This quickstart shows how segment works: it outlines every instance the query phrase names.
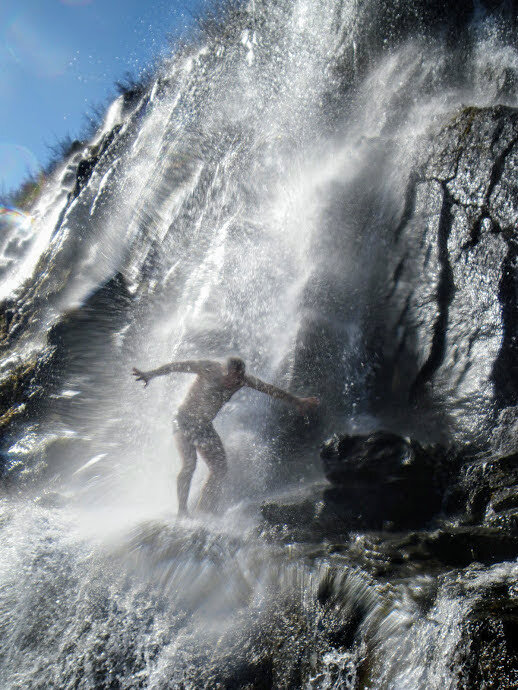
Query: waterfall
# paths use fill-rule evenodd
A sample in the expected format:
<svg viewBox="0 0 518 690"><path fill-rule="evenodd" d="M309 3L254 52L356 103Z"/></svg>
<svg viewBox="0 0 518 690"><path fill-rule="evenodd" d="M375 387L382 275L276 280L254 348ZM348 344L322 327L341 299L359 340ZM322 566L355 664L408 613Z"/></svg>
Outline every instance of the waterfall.
<svg viewBox="0 0 518 690"><path fill-rule="evenodd" d="M361 601L363 642L342 654L322 632L318 591L334 563L323 557L310 566L298 552L289 558L257 536L257 504L280 486L319 476L314 451L331 430L371 430L389 415L378 399L386 379L376 349L394 235L406 214L413 171L430 141L464 107L517 106L518 54L512 28L512 4L462 3L456 10L441 4L344 0L253 0L232 6L213 27L177 49L142 90L122 95L112 103L98 132L64 159L46 182L27 219L8 226L2 245L1 326L4 350L0 383L16 392L2 415L10 422L2 446L4 479L26 492L2 498L1 673L3 687L255 687L242 666L250 629L284 642L285 678L274 668L256 668L268 687L452 688L463 623L479 594L463 599L445 579L434 607L425 615L409 601L409 584L390 592L341 563L352 580L339 599L342 612ZM215 420L231 464L227 514L212 524L172 528L179 458L172 442L171 420L189 385L188 374L153 381L144 391L131 377L131 366L151 368L177 358L221 358L239 353L252 373L300 394L321 396L322 406L310 425L255 392L239 393ZM365 671L365 646L374 648L373 667ZM423 299L422 312L435 318L436 305ZM478 588L504 576L497 567ZM193 493L199 490L205 468L198 467ZM290 654L304 657L298 677ZM280 605L291 611L281 622Z"/></svg>

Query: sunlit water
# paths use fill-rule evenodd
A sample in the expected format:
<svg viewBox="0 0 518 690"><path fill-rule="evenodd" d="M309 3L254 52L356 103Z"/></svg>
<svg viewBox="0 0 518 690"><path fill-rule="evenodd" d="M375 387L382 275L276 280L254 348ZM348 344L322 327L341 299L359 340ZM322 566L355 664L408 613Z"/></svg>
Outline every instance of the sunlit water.
<svg viewBox="0 0 518 690"><path fill-rule="evenodd" d="M39 474L46 459L58 507L34 503L33 498L5 499L2 505L1 612L1 683L7 687L119 687L195 687L206 681L199 668L227 663L218 639L241 641L280 596L289 596L315 638L305 679L309 687L356 687L361 648L348 651L319 647L317 589L327 563L305 565L257 538L258 503L271 488L272 466L279 477L279 458L296 452L303 458L308 429L255 392L240 392L216 419L232 465L224 517L176 525L175 476L180 464L171 437L171 419L189 384L188 375L155 380L144 390L131 379L131 367L151 368L175 358L241 355L255 374L289 389L323 396L321 431L372 426L365 390L370 364L362 342L367 297L384 256L385 228L401 213L405 185L420 141L464 103L484 105L514 98L497 87L505 75L516 72L518 58L500 23L480 11L469 30L473 48L461 71L447 42L414 36L366 59L361 14L377 5L301 0L288 3L251 2L245 16L230 25L226 38L207 39L172 57L146 93L130 102L117 98L88 150L75 154L57 170L32 212L32 222L7 229L10 238L2 243L4 275L1 295L35 310L2 369L47 351L49 329L117 273L123 277L131 307L116 303L86 336L69 343L71 355L49 394L46 410L28 424L7 452L7 468L16 476ZM471 602L445 588L425 619L406 600L404 591L386 594L354 574L369 592L368 607L378 655L373 688L452 688L451 666L444 661L459 642L461 619ZM85 186L76 190L77 166L84 155L97 156L102 154ZM307 475L315 474L315 437L307 454ZM198 468L191 496L194 505L206 469ZM287 622L284 634L296 638L301 629ZM115 127L115 137L107 149L102 144ZM361 595L346 588L345 599ZM51 464L59 451L62 464ZM292 435L281 434L286 422Z"/></svg>

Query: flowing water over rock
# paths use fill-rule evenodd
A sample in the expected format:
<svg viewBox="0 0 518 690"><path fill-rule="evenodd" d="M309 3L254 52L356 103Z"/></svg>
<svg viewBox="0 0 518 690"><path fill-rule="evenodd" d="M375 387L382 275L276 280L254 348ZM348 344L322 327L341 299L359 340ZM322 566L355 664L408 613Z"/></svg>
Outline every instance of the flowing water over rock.
<svg viewBox="0 0 518 690"><path fill-rule="evenodd" d="M30 224L8 228L2 245L0 413L3 482L0 600L0 676L3 687L174 687L443 688L498 687L516 682L517 635L515 517L516 280L518 58L515 3L438 3L252 0L234 7L166 62L153 81L116 99L96 136L62 162L32 208ZM242 355L251 371L295 392L320 395L323 404L310 424L256 394L240 393L216 419L232 465L225 516L175 525L174 479L179 463L171 438L171 418L189 383L187 376L164 378L143 390L130 377L131 366L149 368L178 357L223 357L233 351ZM415 536L367 532L393 526L346 519L340 535L322 511L318 447L330 432L369 432L383 427L417 438L412 448L434 441L458 449L440 460L462 457L448 495L443 483ZM310 530L293 530L280 496L288 484L295 512ZM495 561L482 556L496 528L508 539ZM449 554L460 544L468 556L455 563ZM477 649L480 663L469 657L470 646Z"/></svg>

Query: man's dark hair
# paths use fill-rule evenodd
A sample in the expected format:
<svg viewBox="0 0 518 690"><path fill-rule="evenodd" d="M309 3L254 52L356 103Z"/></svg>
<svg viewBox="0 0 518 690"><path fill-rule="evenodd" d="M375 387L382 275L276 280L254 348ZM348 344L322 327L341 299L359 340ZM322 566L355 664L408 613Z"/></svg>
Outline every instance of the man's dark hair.
<svg viewBox="0 0 518 690"><path fill-rule="evenodd" d="M244 374L245 370L245 362L241 358L233 356L227 359L227 369L235 371Z"/></svg>

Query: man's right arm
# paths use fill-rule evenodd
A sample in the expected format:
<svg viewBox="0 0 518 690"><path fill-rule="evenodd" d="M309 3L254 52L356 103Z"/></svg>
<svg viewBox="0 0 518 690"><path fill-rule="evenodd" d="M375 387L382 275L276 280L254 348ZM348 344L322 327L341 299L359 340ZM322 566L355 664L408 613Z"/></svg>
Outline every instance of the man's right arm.
<svg viewBox="0 0 518 690"><path fill-rule="evenodd" d="M219 364L210 360L188 360L184 361L176 361L162 366L156 369L145 372L133 367L133 373L137 381L143 381L145 386L153 378L170 374L175 372L182 373L192 373L200 375L211 373Z"/></svg>

